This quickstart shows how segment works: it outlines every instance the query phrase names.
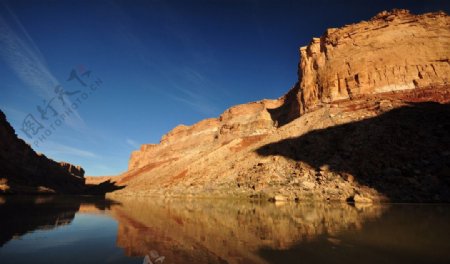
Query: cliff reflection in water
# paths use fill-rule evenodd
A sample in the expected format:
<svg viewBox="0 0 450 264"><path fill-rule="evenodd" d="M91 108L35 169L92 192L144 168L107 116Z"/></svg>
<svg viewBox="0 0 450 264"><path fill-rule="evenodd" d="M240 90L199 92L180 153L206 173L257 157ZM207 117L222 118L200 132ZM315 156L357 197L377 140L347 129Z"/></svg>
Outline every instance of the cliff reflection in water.
<svg viewBox="0 0 450 264"><path fill-rule="evenodd" d="M94 211L104 210L116 202L98 197L50 196L0 196L0 247L13 238L21 236L29 232L40 230L50 230L62 226L70 224L74 218L76 213L83 207L87 208L94 207Z"/></svg>
<svg viewBox="0 0 450 264"><path fill-rule="evenodd" d="M360 263L362 259L364 263L450 263L450 205L439 205L401 204L360 206L341 203L292 203L280 204L225 200L206 200L138 198L124 197L114 201L91 197L46 196L42 197L0 197L0 263L29 263L30 258L36 263L142 263L144 256L164 256L164 263L299 263Z"/></svg>
<svg viewBox="0 0 450 264"><path fill-rule="evenodd" d="M239 201L215 200L196 200L192 202L180 200L158 201L141 200L134 198L120 200L121 206L113 207L110 214L119 222L117 245L125 249L126 255L135 256L147 255L151 250L155 250L173 263L267 263L258 252L266 247L275 250L286 250L303 241L310 241L321 235L334 236L345 230L356 230L361 228L365 221L380 217L384 210L382 206L356 207L346 204L291 204L277 205L270 203L259 204Z"/></svg>

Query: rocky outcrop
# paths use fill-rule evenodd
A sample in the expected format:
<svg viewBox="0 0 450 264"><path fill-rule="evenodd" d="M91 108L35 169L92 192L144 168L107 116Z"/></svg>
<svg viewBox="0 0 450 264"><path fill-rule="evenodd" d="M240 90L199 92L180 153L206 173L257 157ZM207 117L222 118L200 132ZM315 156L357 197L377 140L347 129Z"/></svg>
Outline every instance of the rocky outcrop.
<svg viewBox="0 0 450 264"><path fill-rule="evenodd" d="M322 37L313 39L310 45L300 48L301 60L299 70L300 99L301 111L304 112L330 102L372 94L415 89L432 85L444 85L450 82L450 66L449 62L450 52L450 17L442 12L419 15L412 15L406 10L394 10L390 12L381 12L370 20L346 26L338 29L334 28L328 29Z"/></svg>
<svg viewBox="0 0 450 264"><path fill-rule="evenodd" d="M204 120L191 126L180 125L162 137L160 144L145 144L141 146L140 150L132 152L129 164L129 170L139 169L152 164L158 165L159 164L177 160L183 156L199 154L205 151L220 147L223 143L231 141L235 139L250 136L256 138L261 135L265 135L270 131L276 128L276 124L267 110L268 109L281 105L283 101L281 100L266 100L235 106L227 110L218 118L213 118Z"/></svg>
<svg viewBox="0 0 450 264"><path fill-rule="evenodd" d="M70 173L76 176L83 177L85 172L83 168L82 167L78 165L74 165L66 162L59 162L60 166L64 168Z"/></svg>
<svg viewBox="0 0 450 264"><path fill-rule="evenodd" d="M320 38L313 39L310 45L300 49L299 80L287 94L276 100L264 100L236 106L227 110L218 118L207 119L191 126L180 125L162 137L160 144L149 144L132 153L128 171L117 177L116 182L127 187L111 195L176 195L254 197L275 200L333 200L367 202L387 200L412 201L450 201L450 185L445 176L449 167L446 149L450 149L448 130L449 126L450 77L450 17L442 12L414 15L405 10L395 10L391 12L382 12L370 20L336 29L330 29ZM392 143L403 139L402 144ZM396 188L400 184L406 188ZM429 105L423 102L437 103Z"/></svg>
<svg viewBox="0 0 450 264"><path fill-rule="evenodd" d="M84 170L80 167L64 162L59 163L46 157L45 155L37 153L25 142L17 137L14 130L8 122L3 112L0 111L0 185L0 193L80 193L84 188Z"/></svg>

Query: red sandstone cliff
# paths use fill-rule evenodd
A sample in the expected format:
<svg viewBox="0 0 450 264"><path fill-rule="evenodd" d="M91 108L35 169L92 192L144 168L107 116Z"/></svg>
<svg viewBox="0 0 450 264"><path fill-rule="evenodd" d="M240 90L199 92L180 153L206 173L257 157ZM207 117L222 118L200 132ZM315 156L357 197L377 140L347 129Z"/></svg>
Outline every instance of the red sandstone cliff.
<svg viewBox="0 0 450 264"><path fill-rule="evenodd" d="M313 39L310 45L300 48L299 81L285 96L275 100L266 100L235 106L227 110L218 118L207 119L191 126L180 125L162 137L160 144L141 145L141 149L132 153L128 170L117 179L118 183L128 186L112 195L138 195L255 196L276 199L354 200L359 202L388 199L407 201L450 201L449 163L450 95L450 17L442 12L413 15L404 9L380 13L370 20L336 29L328 29L322 37Z"/></svg>
<svg viewBox="0 0 450 264"><path fill-rule="evenodd" d="M338 29L334 28L328 29L322 37L313 39L309 46L300 48L301 60L299 71L301 92L300 97L301 107L303 111L334 101L353 98L365 95L422 88L431 85L444 85L450 82L450 67L449 63L450 41L450 21L449 16L442 12L419 15L412 15L406 10L394 10L390 12L381 12L370 20L346 26Z"/></svg>
<svg viewBox="0 0 450 264"><path fill-rule="evenodd" d="M75 166L65 162L57 162L46 157L45 155L37 153L27 144L23 140L18 138L14 130L8 122L3 112L0 112L0 193L81 193L84 188L84 170L79 166Z"/></svg>

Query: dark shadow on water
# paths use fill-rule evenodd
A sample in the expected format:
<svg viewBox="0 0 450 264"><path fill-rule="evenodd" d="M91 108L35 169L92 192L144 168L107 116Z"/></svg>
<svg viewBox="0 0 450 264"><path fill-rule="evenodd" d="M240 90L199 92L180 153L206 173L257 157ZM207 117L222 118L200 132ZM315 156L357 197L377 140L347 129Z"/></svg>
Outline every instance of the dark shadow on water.
<svg viewBox="0 0 450 264"><path fill-rule="evenodd" d="M116 185L116 183L111 181L112 180L108 180L98 184L86 184L85 191L84 189L84 194L89 195L104 195L107 193L122 189L126 187L126 185Z"/></svg>
<svg viewBox="0 0 450 264"><path fill-rule="evenodd" d="M110 208L110 206L118 203L113 201L96 196L73 196L55 195L33 196L19 196L8 195L4 196L0 196L0 247L11 239L25 234L32 231L42 229L52 229L64 225L70 224L78 211L82 204L92 205L99 210L104 210Z"/></svg>
<svg viewBox="0 0 450 264"><path fill-rule="evenodd" d="M258 149L257 153L264 156L281 155L293 160L306 162L318 170L322 165L328 165L331 171L350 173L360 183L374 188L394 201L450 201L450 105L434 103L416 103L408 106L395 109L373 118L323 129L312 131L302 136L283 140L266 145Z"/></svg>

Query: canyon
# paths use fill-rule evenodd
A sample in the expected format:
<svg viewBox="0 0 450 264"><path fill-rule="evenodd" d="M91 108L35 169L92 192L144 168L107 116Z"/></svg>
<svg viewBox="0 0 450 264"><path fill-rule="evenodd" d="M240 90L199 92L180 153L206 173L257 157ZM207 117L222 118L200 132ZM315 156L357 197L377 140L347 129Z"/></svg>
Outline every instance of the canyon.
<svg viewBox="0 0 450 264"><path fill-rule="evenodd" d="M163 136L158 144L145 144L131 154L127 171L117 176L85 177L83 168L64 162L56 162L35 151L24 141L18 138L2 111L0 115L0 193L101 194L109 193L110 197L133 196L190 197L224 197L260 199L275 201L331 200L364 203L391 201L426 202L450 202L450 83L450 17L443 12L415 15L406 10L395 9L381 12L369 20L337 28L329 28L320 38L313 38L309 46L299 48L298 80L285 95L277 99L267 99L234 106L224 111L219 117L206 119L190 126L179 125Z"/></svg>
<svg viewBox="0 0 450 264"><path fill-rule="evenodd" d="M64 162L57 162L48 158L41 153L37 153L23 140L18 138L13 128L8 122L4 113L0 110L0 194L40 194L45 193L49 194L60 193L73 193L71 194L81 193L85 188L84 170L81 166L77 166Z"/></svg>
<svg viewBox="0 0 450 264"><path fill-rule="evenodd" d="M125 5L118 3L111 10L104 4L91 3L86 9L72 5L50 6L49 10L36 6L39 16L33 17L33 5L8 5L7 12L0 12L0 27L5 29L3 13L9 13L27 40L8 33L0 42L9 42L4 57L28 53L34 60L16 60L21 81L29 80L44 92L44 78L57 76L55 68L74 58L108 63L104 71L105 93L92 95L91 107L84 100L91 97L90 68L79 65L72 70L68 81L74 79L66 91L59 84L51 101L35 107L33 98L44 98L7 80L0 102L5 113L0 109L0 239L0 263L99 263L299 263L386 263L450 263L450 65L450 16L442 11L418 14L402 9L383 11L365 21L326 29L325 23L348 21L357 13L393 5L384 3L368 6L328 5L319 5L259 3L247 13L241 4L162 5ZM181 124L164 134L156 144L137 144L147 132L149 137L175 119L194 118L178 103L176 95L194 95L224 90L222 104L231 98L236 101L254 91L255 101L274 83L266 80L285 78L276 58L284 54L293 59L291 87L275 87L277 99L266 99L232 106L210 118L189 125ZM25 131L27 118L17 124L28 108L37 108L43 120L53 99L69 107L68 96L81 95L69 103L74 115L79 104L85 107L76 114L82 122L66 122L49 144L33 150ZM78 33L91 37L89 42L58 42L59 35L47 30L33 31L57 23L67 28L92 24L96 25L70 35L75 41ZM274 43L293 44L292 32L313 32L318 28L325 32L298 49L298 61ZM245 66L238 68L222 67L216 73L214 64L218 62L228 66L269 63L270 72ZM214 71L204 71L198 65L209 46L213 45L216 61L204 60L205 65ZM437 4L409 3L412 10L430 10ZM259 33L256 43L269 49L260 49L247 34L250 28ZM262 38L272 29L281 29L271 38ZM183 82L195 75L206 82ZM203 26L220 36L203 35ZM47 65L39 61L53 49ZM52 158L81 162L84 167ZM245 57L249 47L257 56ZM29 28L29 21L39 21L39 25ZM106 173L102 176L86 176L86 173ZM55 113L54 124L64 115ZM107 47L96 38L109 40ZM221 56L230 54L231 64ZM233 75L235 70L249 78ZM153 57L147 48L161 55ZM292 21L304 28L294 28Z"/></svg>
<svg viewBox="0 0 450 264"><path fill-rule="evenodd" d="M127 171L118 176L105 178L124 188L107 195L112 196L158 196L173 197L180 196L253 198L279 201L290 200L333 200L357 202L400 201L431 202L450 201L450 138L448 134L450 127L450 62L450 17L443 12L415 15L406 10L382 11L370 20L327 30L320 38L313 38L309 46L301 47L297 83L283 96L274 100L268 99L230 107L217 118L206 119L190 126L179 125L162 137L158 144L145 144L131 154ZM87 182L96 180L88 176Z"/></svg>

